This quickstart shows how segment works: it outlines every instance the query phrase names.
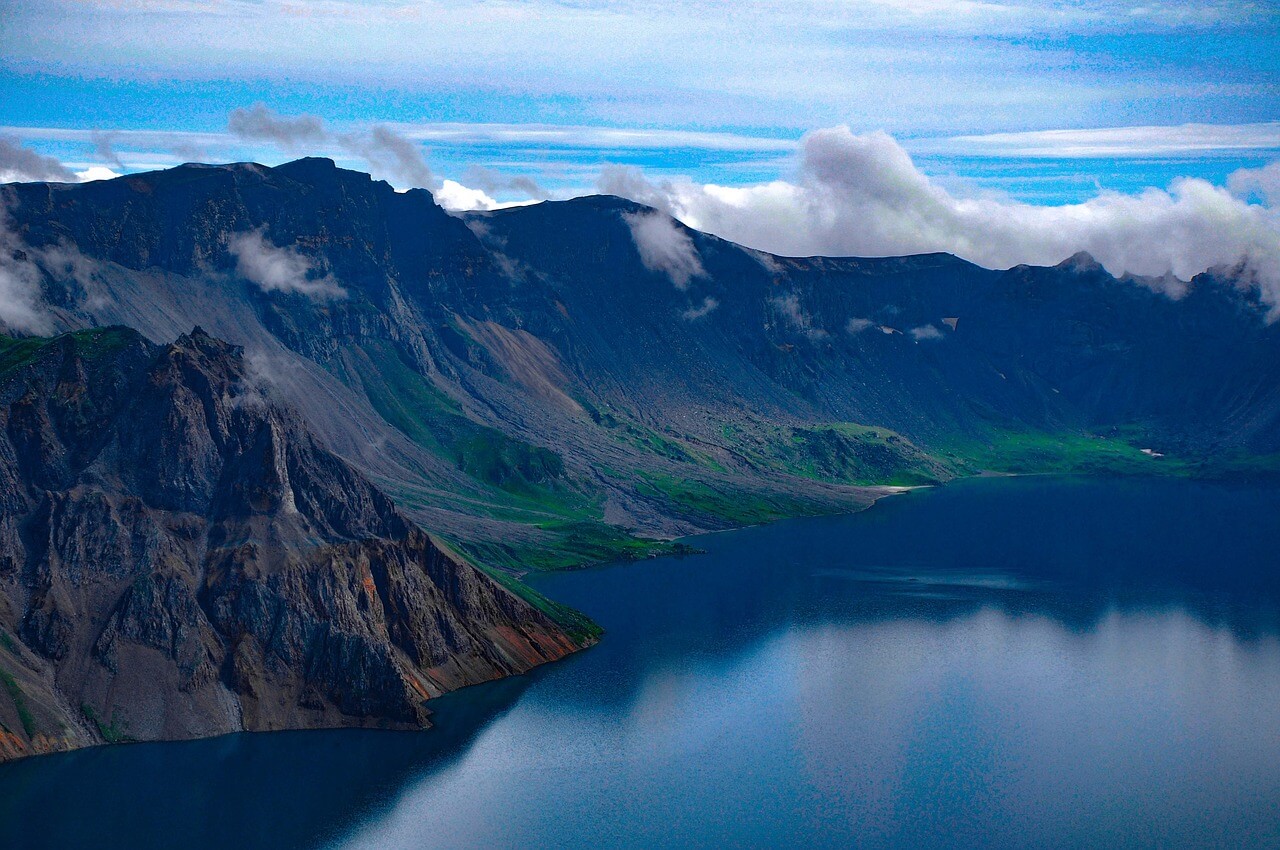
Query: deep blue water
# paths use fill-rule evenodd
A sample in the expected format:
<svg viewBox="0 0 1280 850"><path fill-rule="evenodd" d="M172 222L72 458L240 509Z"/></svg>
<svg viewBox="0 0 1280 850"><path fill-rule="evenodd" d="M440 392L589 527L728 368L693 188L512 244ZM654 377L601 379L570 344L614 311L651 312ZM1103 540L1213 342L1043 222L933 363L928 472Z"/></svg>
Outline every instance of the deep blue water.
<svg viewBox="0 0 1280 850"><path fill-rule="evenodd" d="M709 554L542 577L540 590L593 614L609 631L600 646L525 677L467 690L438 701L437 728L424 733L322 732L232 736L209 741L103 748L0 766L0 847L366 848L491 847L1280 847L1280 489L1173 482L1029 478L972 481L890 499L859 515L785 522L697 540Z"/></svg>

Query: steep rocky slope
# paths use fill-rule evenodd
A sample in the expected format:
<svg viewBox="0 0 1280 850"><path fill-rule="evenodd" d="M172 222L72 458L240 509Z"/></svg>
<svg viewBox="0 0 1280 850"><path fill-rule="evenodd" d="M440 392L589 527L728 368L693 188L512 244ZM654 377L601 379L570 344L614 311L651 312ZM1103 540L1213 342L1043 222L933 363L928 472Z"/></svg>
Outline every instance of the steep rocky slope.
<svg viewBox="0 0 1280 850"><path fill-rule="evenodd" d="M188 738L235 731L360 725L399 728L427 726L427 699L458 687L516 673L565 655L593 638L589 624L533 596L520 597L443 549L399 512L365 477L319 444L295 412L275 400L273 389L250 371L239 350L198 330L160 347L130 329L106 328L49 338L0 339L0 701L0 759L105 741ZM560 615L572 636L535 604Z"/></svg>
<svg viewBox="0 0 1280 850"><path fill-rule="evenodd" d="M610 404L687 411L686 420L717 423L736 407L772 422L850 422L888 427L932 448L991 439L996 431L1077 432L1127 425L1206 454L1231 448L1270 454L1280 445L1280 327L1266 321L1264 306L1230 269L1201 275L1176 298L1158 290L1160 282L1114 278L1084 254L1052 268L1019 267L994 272L945 254L892 258L787 258L761 254L673 223L662 233L663 246L697 265L687 278L644 266L633 222L660 215L628 201L600 196L473 215L489 245L520 271L525 285L550 291L536 307L527 297L519 315L525 327L554 342Z"/></svg>

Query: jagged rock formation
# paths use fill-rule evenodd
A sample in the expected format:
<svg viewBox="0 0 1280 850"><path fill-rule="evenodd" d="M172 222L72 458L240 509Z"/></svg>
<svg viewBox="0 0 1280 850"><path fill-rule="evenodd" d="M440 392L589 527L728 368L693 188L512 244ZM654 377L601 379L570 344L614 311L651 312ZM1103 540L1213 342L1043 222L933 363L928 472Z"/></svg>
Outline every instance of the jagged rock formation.
<svg viewBox="0 0 1280 850"><path fill-rule="evenodd" d="M572 637L544 612L438 546L358 471L319 445L299 416L250 373L239 350L198 330L170 345L156 346L131 329L107 328L53 338L0 340L0 680L0 759L108 741L189 738L235 731L343 726L420 727L427 724L427 699L454 688L517 673L567 654L594 638L581 627Z"/></svg>

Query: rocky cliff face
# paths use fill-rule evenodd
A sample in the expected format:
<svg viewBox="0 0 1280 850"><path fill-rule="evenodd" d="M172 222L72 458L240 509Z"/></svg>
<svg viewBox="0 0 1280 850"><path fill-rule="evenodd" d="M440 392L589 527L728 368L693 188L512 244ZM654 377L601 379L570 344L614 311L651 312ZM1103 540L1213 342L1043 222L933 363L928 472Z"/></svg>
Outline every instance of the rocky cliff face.
<svg viewBox="0 0 1280 850"><path fill-rule="evenodd" d="M519 672L564 655L593 638L582 631L571 637L537 607L445 551L407 519L360 472L320 446L301 420L249 371L238 349L198 331L159 347L129 329L107 328L50 338L0 341L0 715L0 759L106 741L190 738L234 731L342 726L417 727L427 725L427 699L455 688Z"/></svg>

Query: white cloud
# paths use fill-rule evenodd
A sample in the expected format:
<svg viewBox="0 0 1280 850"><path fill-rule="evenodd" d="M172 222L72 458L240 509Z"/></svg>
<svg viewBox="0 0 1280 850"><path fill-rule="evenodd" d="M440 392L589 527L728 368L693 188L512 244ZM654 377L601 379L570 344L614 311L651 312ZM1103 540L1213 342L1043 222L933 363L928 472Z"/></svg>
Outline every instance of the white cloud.
<svg viewBox="0 0 1280 850"><path fill-rule="evenodd" d="M8 262L0 262L0 324L7 329L40 334L48 333L51 328L48 318L41 308L38 281L33 268Z"/></svg>
<svg viewBox="0 0 1280 850"><path fill-rule="evenodd" d="M433 194L438 204L447 210L454 211L485 211L497 209L501 206L496 200L480 189L473 189L462 185L455 181L446 179Z"/></svg>
<svg viewBox="0 0 1280 850"><path fill-rule="evenodd" d="M1247 262L1274 317L1280 314L1280 214L1274 207L1252 202L1200 178L1175 179L1166 190L1150 188L1134 195L1105 191L1084 203L1044 207L991 196L961 197L948 192L917 169L904 149L883 131L856 136L845 126L811 132L803 140L798 179L732 188L680 180L657 184L629 175L635 199L669 210L687 224L745 245L785 255L847 255L880 256L945 251L991 268L1006 268L1020 263L1050 265L1084 249L1113 273L1187 279L1211 267ZM1237 178L1236 185L1270 186L1268 173Z"/></svg>
<svg viewBox="0 0 1280 850"><path fill-rule="evenodd" d="M67 149L92 146L100 159L117 171L133 171L165 168L191 161L229 161L239 158L250 158L247 152L240 149L238 137L224 132L217 133L170 130L104 129L85 129L58 127L34 127L0 126L0 134L58 149ZM103 163L84 163L85 167Z"/></svg>
<svg viewBox="0 0 1280 850"><path fill-rule="evenodd" d="M16 138L0 134L0 183L40 181L67 182L75 182L77 177L56 158L42 155L23 146Z"/></svg>
<svg viewBox="0 0 1280 850"><path fill-rule="evenodd" d="M874 323L869 319L857 317L851 317L846 324L846 331L852 335L856 335L874 326Z"/></svg>
<svg viewBox="0 0 1280 850"><path fill-rule="evenodd" d="M1228 187L1235 195L1243 197L1256 196L1273 208L1280 207L1280 160L1260 168L1238 170L1228 177Z"/></svg>
<svg viewBox="0 0 1280 850"><path fill-rule="evenodd" d="M770 303L778 313L792 329L814 340L820 339L828 336L827 331L814 327L811 315L801 305L798 293L791 292L784 295L770 299Z"/></svg>
<svg viewBox="0 0 1280 850"><path fill-rule="evenodd" d="M526 175L509 176L491 168L483 166L470 166L463 177L469 184L491 196L497 193L514 191L528 196L531 200L538 201L547 199L549 194L537 181Z"/></svg>
<svg viewBox="0 0 1280 850"><path fill-rule="evenodd" d="M673 184L668 181L657 183L650 182L638 167L607 164L601 169L597 182L598 189L603 194L615 195L627 198L674 216L676 209L671 203L675 192Z"/></svg>
<svg viewBox="0 0 1280 850"><path fill-rule="evenodd" d="M229 114L228 129L232 136L243 140L270 143L290 154L341 152L361 159L373 175L387 180L399 188L429 188L441 206L452 211L491 210L530 202L499 202L482 189L471 188L453 180L439 180L428 164L419 140L433 135L418 128L415 135L406 135L401 128L415 129L415 125L374 124L366 128L342 131L330 130L321 119L313 115L283 116L274 112L260 102L250 107L235 109ZM528 178L512 182L528 194L541 197L546 194ZM449 125L459 129L469 125Z"/></svg>
<svg viewBox="0 0 1280 850"><path fill-rule="evenodd" d="M516 201L498 201L482 189L469 187L453 180L445 179L433 193L437 203L446 210L453 212L478 211L489 211L539 203L541 199L533 198Z"/></svg>
<svg viewBox="0 0 1280 850"><path fill-rule="evenodd" d="M110 168L102 165L89 165L78 171L55 157L43 155L22 145L19 135L7 133L0 128L0 183L13 182L55 182L72 183L115 178L120 175ZM110 144L106 137L96 134L90 138L96 138L99 144L110 150Z"/></svg>
<svg viewBox="0 0 1280 850"><path fill-rule="evenodd" d="M687 321L694 321L706 316L719 307L719 301L712 297L708 296L703 299L701 304L695 307L691 307L682 312L681 317Z"/></svg>
<svg viewBox="0 0 1280 850"><path fill-rule="evenodd" d="M434 123L388 123L401 135L414 140L464 145L534 145L540 148L573 148L612 151L691 149L730 152L791 152L797 144L791 139L722 132L707 132L654 128L634 128L572 125L438 122Z"/></svg>
<svg viewBox="0 0 1280 850"><path fill-rule="evenodd" d="M310 152L327 145L332 145L365 161L373 174L403 187L433 188L437 182L419 145L383 124L376 124L361 132L331 132L319 117L312 115L285 116L274 112L261 103L255 103L251 107L234 109L229 114L227 127L232 136L248 141L272 143L290 154Z"/></svg>
<svg viewBox="0 0 1280 850"><path fill-rule="evenodd" d="M115 136L112 132L92 131L91 139L94 145L96 153L108 166L112 166L117 169L121 169L125 167L114 147Z"/></svg>
<svg viewBox="0 0 1280 850"><path fill-rule="evenodd" d="M331 137L322 120L313 115L285 116L277 114L260 102L246 108L236 108L229 113L227 126L230 133L235 137L257 141L268 141L290 152L298 153L329 141Z"/></svg>
<svg viewBox="0 0 1280 850"><path fill-rule="evenodd" d="M90 166L84 170L75 172L75 176L79 181L84 182L113 179L122 175L105 166Z"/></svg>
<svg viewBox="0 0 1280 850"><path fill-rule="evenodd" d="M928 324L913 328L908 332L915 341L936 340L944 338L942 332L935 326L931 324Z"/></svg>
<svg viewBox="0 0 1280 850"><path fill-rule="evenodd" d="M705 274L698 252L689 235L670 217L658 212L624 213L623 218L630 230L633 240L644 266L652 271L666 274L678 290L688 289L691 279Z"/></svg>
<svg viewBox="0 0 1280 850"><path fill-rule="evenodd" d="M914 144L912 149L920 152L947 152L989 156L1079 158L1114 157L1155 157L1204 154L1209 152L1280 150L1280 122L1233 125L1187 124L1175 126L1140 126L1090 129L1069 129L959 136Z"/></svg>
<svg viewBox="0 0 1280 850"><path fill-rule="evenodd" d="M41 304L40 270L29 258L31 252L21 252L19 238L10 231L4 218L0 216L0 325L4 330L48 335L52 329L50 318Z"/></svg>
<svg viewBox="0 0 1280 850"><path fill-rule="evenodd" d="M275 246L265 239L261 229L232 235L228 240L228 249L237 260L237 273L267 292L298 293L317 300L329 300L346 298L346 291L328 274L318 275L310 260L292 248Z"/></svg>
<svg viewBox="0 0 1280 850"><path fill-rule="evenodd" d="M401 136L383 125L374 125L366 137L342 137L351 149L360 153L376 171L389 174L412 187L432 188L436 181L419 145Z"/></svg>

